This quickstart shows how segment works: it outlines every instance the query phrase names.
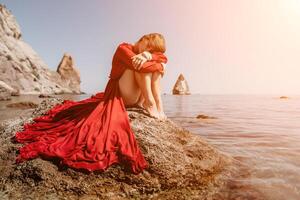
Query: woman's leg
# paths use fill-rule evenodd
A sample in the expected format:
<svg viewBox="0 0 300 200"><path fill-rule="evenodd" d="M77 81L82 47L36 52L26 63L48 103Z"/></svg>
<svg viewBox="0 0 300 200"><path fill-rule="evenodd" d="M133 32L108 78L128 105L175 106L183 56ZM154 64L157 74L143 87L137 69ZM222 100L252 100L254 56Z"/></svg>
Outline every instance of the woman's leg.
<svg viewBox="0 0 300 200"><path fill-rule="evenodd" d="M119 80L119 87L122 98L126 108L127 107L135 106L139 99L141 95L141 91L135 79L135 75L133 70L127 69L126 69Z"/></svg>
<svg viewBox="0 0 300 200"><path fill-rule="evenodd" d="M137 83L141 90L142 97L139 98L145 98L141 100L144 100L143 104L142 104L144 108L148 111L150 115L156 118L159 118L159 112L158 112L154 96L153 96L151 87L152 77L152 73L143 73L135 72L135 76Z"/></svg>
<svg viewBox="0 0 300 200"><path fill-rule="evenodd" d="M143 103L144 105L145 99L142 93L141 92L138 102L137 101L136 106L143 108L144 108Z"/></svg>
<svg viewBox="0 0 300 200"><path fill-rule="evenodd" d="M161 97L161 89L160 82L162 75L161 77L161 73L157 72L155 72L152 74L151 85L152 93L155 100L155 101L159 115L159 118L162 119L166 119L167 117L164 112L163 109L163 105Z"/></svg>

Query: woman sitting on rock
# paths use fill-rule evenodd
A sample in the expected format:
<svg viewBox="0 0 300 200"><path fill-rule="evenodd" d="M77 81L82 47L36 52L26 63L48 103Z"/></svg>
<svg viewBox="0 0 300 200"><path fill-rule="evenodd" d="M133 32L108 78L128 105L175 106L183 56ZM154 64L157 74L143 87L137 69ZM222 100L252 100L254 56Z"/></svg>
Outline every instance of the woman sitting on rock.
<svg viewBox="0 0 300 200"><path fill-rule="evenodd" d="M124 102L126 106L136 105L145 108L149 113L153 117L161 119L165 119L166 115L164 114L160 91L160 80L162 76L164 71L165 65L163 57L159 57L151 53L158 52L164 53L166 49L165 46L165 40L161 34L154 33L143 36L137 43L132 46L122 43L119 48L124 48L124 51L129 53L129 55L132 59L132 65L135 69L127 68L122 75L119 81L119 85L121 92L122 97ZM140 69L147 67L142 65L146 62L153 60L159 61L161 58L161 65L162 69L152 72L147 72L141 73ZM134 55L135 52L138 55ZM125 50L126 48L129 50Z"/></svg>
<svg viewBox="0 0 300 200"><path fill-rule="evenodd" d="M160 80L163 75L165 66L167 59L164 54L165 50L165 41L162 35L157 33L153 33L144 36L133 45L128 43L123 43L119 45L112 60L112 67L107 85L104 92L99 92L89 98L80 101L64 100L62 104L59 104L53 107L42 116L35 118L33 123L24 125L24 130L16 133L15 140L20 143L25 143L26 145L20 148L16 162L19 163L39 156L46 159L59 158L61 165L66 165L73 168L91 171L100 170L104 170L113 164L120 163L131 169L133 173L138 173L147 167L147 163L138 146L133 132L130 127L129 119L125 107L130 106L138 106L144 108L153 117L159 119L165 119L160 93Z"/></svg>

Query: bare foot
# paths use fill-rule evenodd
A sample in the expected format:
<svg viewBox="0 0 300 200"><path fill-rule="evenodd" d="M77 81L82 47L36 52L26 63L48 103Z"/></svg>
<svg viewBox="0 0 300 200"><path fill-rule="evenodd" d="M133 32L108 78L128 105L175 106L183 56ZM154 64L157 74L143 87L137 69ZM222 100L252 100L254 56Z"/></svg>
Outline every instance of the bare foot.
<svg viewBox="0 0 300 200"><path fill-rule="evenodd" d="M160 111L159 114L159 119L164 120L168 119L167 118L167 117L163 111Z"/></svg>
<svg viewBox="0 0 300 200"><path fill-rule="evenodd" d="M142 106L144 107L151 117L153 117L159 119L160 117L159 113L156 108L155 105L151 105L150 103L150 105L145 102L144 102Z"/></svg>
<svg viewBox="0 0 300 200"><path fill-rule="evenodd" d="M145 109L142 102L138 102L136 105L137 107Z"/></svg>
<svg viewBox="0 0 300 200"><path fill-rule="evenodd" d="M143 103L137 103L133 105L133 107L142 108L140 109L145 109L143 105Z"/></svg>
<svg viewBox="0 0 300 200"><path fill-rule="evenodd" d="M146 108L143 106L143 105L145 101L144 97L143 97L141 94L137 103L136 102L136 107L138 107L144 109Z"/></svg>

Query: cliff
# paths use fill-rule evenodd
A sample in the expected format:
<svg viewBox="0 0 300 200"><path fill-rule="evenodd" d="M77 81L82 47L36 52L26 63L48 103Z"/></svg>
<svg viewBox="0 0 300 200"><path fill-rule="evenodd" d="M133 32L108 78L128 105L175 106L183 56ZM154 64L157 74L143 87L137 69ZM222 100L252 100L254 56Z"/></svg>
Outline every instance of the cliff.
<svg viewBox="0 0 300 200"><path fill-rule="evenodd" d="M13 143L13 137L15 132L22 129L22 125L26 122L32 122L32 118L39 116L58 103L62 103L62 99L54 98L43 100L31 114L3 122L0 128L0 192L0 199L4 198L15 199L23 198L44 199L75 199L79 198L84 199L175 199L206 199L210 196L213 196L216 191L216 187L219 183L219 175L226 167L231 162L230 158L222 154L198 136L179 126L170 120L162 121L149 117L144 114L142 110L135 108L127 109L132 129L136 136L139 145L149 165L148 169L137 175L130 173L121 165L114 165L104 172L95 172L89 173L76 170L66 167L62 168L58 167L55 160L49 161L38 158L16 165L14 162L16 155L16 149L23 145L18 143Z"/></svg>
<svg viewBox="0 0 300 200"><path fill-rule="evenodd" d="M70 81L68 79L62 78L60 74L54 71L50 70L44 62L34 50L27 43L22 40L22 34L19 26L13 15L4 6L0 4L0 97L3 96L2 99L11 94L49 94L72 93L80 94L81 93L78 80L76 83L70 85Z"/></svg>

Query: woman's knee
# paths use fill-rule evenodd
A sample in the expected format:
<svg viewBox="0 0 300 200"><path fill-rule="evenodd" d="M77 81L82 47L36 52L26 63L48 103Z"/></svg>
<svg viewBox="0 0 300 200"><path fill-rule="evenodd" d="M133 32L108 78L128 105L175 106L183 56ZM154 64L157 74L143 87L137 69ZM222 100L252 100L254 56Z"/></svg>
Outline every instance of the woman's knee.
<svg viewBox="0 0 300 200"><path fill-rule="evenodd" d="M152 75L151 81L151 85L154 86L159 86L161 77L161 74L158 72L154 72Z"/></svg>
<svg viewBox="0 0 300 200"><path fill-rule="evenodd" d="M152 73L143 73L135 71L134 75L135 75L137 81L139 81L147 79L152 79Z"/></svg>

